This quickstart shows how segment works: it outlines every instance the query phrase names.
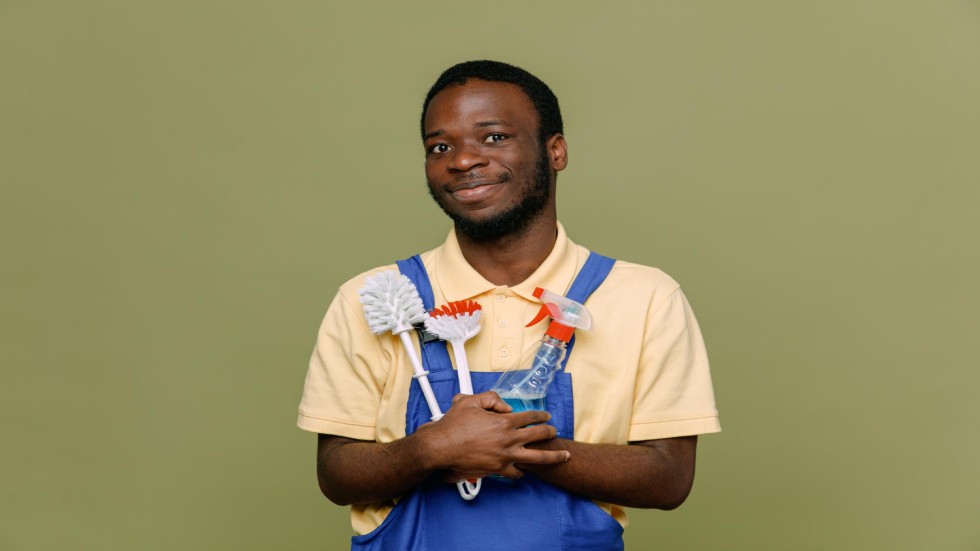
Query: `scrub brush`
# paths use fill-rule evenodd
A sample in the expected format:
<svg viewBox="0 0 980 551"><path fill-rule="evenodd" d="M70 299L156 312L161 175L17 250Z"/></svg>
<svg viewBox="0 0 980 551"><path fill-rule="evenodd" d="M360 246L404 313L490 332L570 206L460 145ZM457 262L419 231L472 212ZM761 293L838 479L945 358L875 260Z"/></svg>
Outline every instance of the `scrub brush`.
<svg viewBox="0 0 980 551"><path fill-rule="evenodd" d="M474 301L463 301L451 302L433 310L425 320L425 329L440 339L450 343L455 357L460 389L461 394L474 394L464 346L464 342L477 334L480 330L480 322L482 310L480 304ZM457 486L460 496L465 500L471 500L476 497L480 490L482 483L481 479L467 479L457 482Z"/></svg>
<svg viewBox="0 0 980 551"><path fill-rule="evenodd" d="M452 302L431 311L429 317L425 319L426 330L442 340L447 341L451 344L455 359L461 394L474 394L467 360L464 348L464 342L479 333L482 309L479 303L469 300Z"/></svg>
<svg viewBox="0 0 980 551"><path fill-rule="evenodd" d="M415 324L422 323L427 317L423 303L415 286L408 277L394 270L388 270L365 278L364 286L359 292L361 302L367 322L372 333L380 335L389 331L399 336L414 370L414 376L418 381L432 416L434 422L443 416L427 377L428 372L423 369L417 352L408 333Z"/></svg>

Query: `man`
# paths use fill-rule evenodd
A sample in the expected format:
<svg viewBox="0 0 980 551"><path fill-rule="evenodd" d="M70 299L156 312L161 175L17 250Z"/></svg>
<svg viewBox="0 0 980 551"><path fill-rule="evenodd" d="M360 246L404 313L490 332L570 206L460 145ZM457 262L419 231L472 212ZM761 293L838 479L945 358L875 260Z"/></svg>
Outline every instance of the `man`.
<svg viewBox="0 0 980 551"><path fill-rule="evenodd" d="M596 255L570 241L556 218L556 179L569 160L557 99L544 83L522 69L490 60L458 64L441 74L424 101L421 125L430 195L453 221L453 229L444 245L398 267L412 274L421 290L430 286L434 305L472 298L483 305L483 331L466 344L477 395L459 396L451 365L440 369L434 359L426 367L446 416L431 423L409 362L396 337L370 334L357 295L369 271L343 285L323 320L300 404L299 427L318 433L317 473L321 490L332 502L351 505L355 549L621 549L626 506L671 509L684 502L693 483L697 435L720 430L702 338L689 305L675 282L659 270L619 261L588 283ZM585 287L585 304L595 320L595 331L579 331L567 362L548 391L548 411L515 412L489 388L503 370L529 367L521 361L538 347L542 327L524 327L541 306L531 294L536 286L564 295ZM450 482L491 475L474 501L462 501Z"/></svg>

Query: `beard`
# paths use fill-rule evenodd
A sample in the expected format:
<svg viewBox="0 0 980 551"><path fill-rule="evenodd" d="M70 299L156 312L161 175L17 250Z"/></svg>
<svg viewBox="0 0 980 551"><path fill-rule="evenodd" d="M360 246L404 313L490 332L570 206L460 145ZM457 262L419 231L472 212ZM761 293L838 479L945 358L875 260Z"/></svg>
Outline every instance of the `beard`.
<svg viewBox="0 0 980 551"><path fill-rule="evenodd" d="M488 218L480 220L469 218L463 214L449 210L440 195L436 193L431 185L427 186L431 197L454 222L456 231L475 241L482 242L494 241L504 237L519 235L526 231L534 219L543 211L549 200L552 175L549 157L545 151L538 158L533 179L522 182L523 194L515 205Z"/></svg>

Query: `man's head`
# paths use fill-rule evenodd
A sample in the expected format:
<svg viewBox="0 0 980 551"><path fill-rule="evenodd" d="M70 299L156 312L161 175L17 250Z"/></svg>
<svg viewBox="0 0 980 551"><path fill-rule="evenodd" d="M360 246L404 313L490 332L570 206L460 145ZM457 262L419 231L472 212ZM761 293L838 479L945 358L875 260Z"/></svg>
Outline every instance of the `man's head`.
<svg viewBox="0 0 980 551"><path fill-rule="evenodd" d="M430 192L435 200L454 221L457 231L474 240L487 241L522 233L543 214L554 218L554 185L557 172L565 167L567 160L561 117L556 97L545 84L522 69L498 62L476 61L459 64L444 72L430 90L423 107L421 127L426 153L426 174Z"/></svg>
<svg viewBox="0 0 980 551"><path fill-rule="evenodd" d="M461 62L451 67L443 72L429 90L424 101L420 123L422 137L425 138L425 118L432 99L447 86L465 84L470 78L491 82L506 82L518 86L533 103L539 123L539 138L542 143L552 135L563 133L563 122L557 98L550 88L538 78L524 69L502 62L487 60Z"/></svg>

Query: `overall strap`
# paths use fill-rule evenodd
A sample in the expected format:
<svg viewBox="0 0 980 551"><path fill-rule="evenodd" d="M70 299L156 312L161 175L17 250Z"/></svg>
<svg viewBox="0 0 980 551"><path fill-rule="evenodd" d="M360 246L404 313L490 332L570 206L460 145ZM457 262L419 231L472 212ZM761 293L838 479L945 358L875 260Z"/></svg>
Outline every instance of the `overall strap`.
<svg viewBox="0 0 980 551"><path fill-rule="evenodd" d="M576 277L565 296L574 301L584 304L589 297L605 280L616 261L610 258L591 251L588 258ZM574 335L566 347L566 351L561 367L564 371L576 340Z"/></svg>
<svg viewBox="0 0 980 551"><path fill-rule="evenodd" d="M570 299L583 304L588 298L604 281L610 272L616 260L591 251L589 256L582 268L571 285L569 290L565 296Z"/></svg>
<svg viewBox="0 0 980 551"><path fill-rule="evenodd" d="M419 255L416 255L410 258L396 262L400 272L408 277L413 283L417 289L419 294L422 299L425 310L430 312L435 306L433 293L427 272Z"/></svg>
<svg viewBox="0 0 980 551"><path fill-rule="evenodd" d="M424 308L427 312L435 308L434 295L427 272L419 255L396 262L400 272L408 277L415 286L422 300ZM425 342L419 334L419 340L423 364L426 370L433 372L444 370L452 370L452 365L445 342L436 340Z"/></svg>

